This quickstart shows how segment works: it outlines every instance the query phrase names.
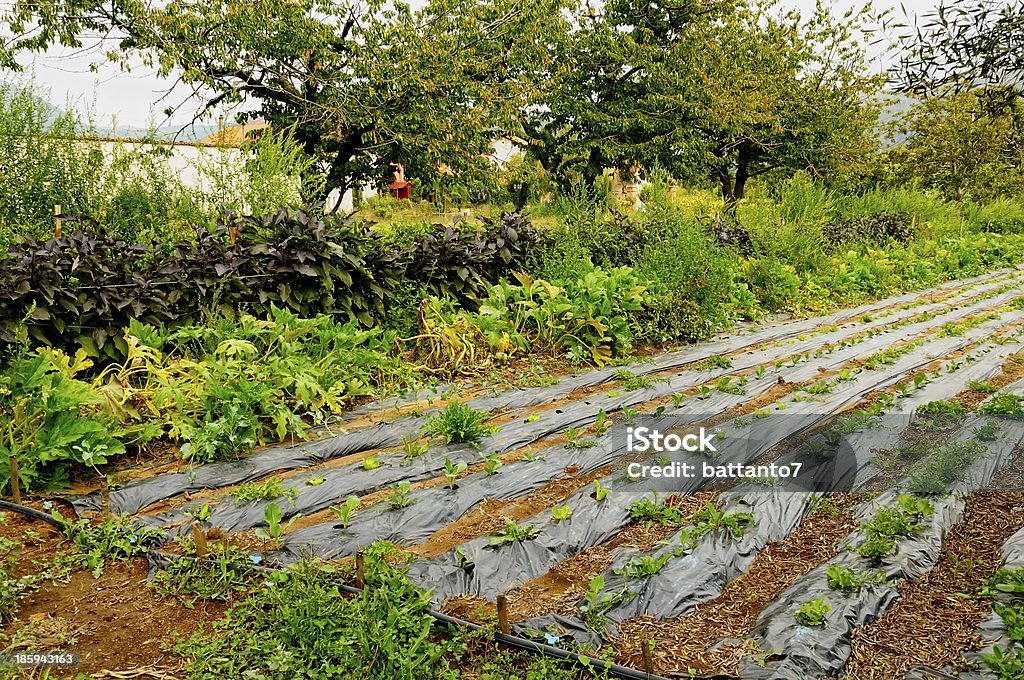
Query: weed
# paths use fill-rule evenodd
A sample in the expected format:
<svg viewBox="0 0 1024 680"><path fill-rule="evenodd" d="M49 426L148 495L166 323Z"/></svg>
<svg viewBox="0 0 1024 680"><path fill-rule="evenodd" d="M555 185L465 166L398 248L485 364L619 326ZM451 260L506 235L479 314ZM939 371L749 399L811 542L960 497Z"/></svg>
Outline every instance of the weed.
<svg viewBox="0 0 1024 680"><path fill-rule="evenodd" d="M707 502L703 510L693 516L692 521L695 525L706 525L711 529L725 529L736 539L742 538L747 527L754 523L754 517L752 513L732 512L717 508L714 504Z"/></svg>
<svg viewBox="0 0 1024 680"><path fill-rule="evenodd" d="M997 439L1000 432L999 424L993 419L987 419L985 422L972 430L973 434L981 441L993 441Z"/></svg>
<svg viewBox="0 0 1024 680"><path fill-rule="evenodd" d="M666 378L653 378L647 375L637 375L625 369L621 369L615 373L615 379L621 381L625 390L632 391L648 388L659 382L665 382Z"/></svg>
<svg viewBox="0 0 1024 680"><path fill-rule="evenodd" d="M987 394L995 394L1000 389L995 385L989 382L976 380L972 380L967 383L967 387L970 389Z"/></svg>
<svg viewBox="0 0 1024 680"><path fill-rule="evenodd" d="M293 506L297 495L297 490L293 487L286 487L280 479L271 477L262 484L254 483L247 483L242 485L232 493L237 507L248 503L265 500L275 500L284 496Z"/></svg>
<svg viewBox="0 0 1024 680"><path fill-rule="evenodd" d="M733 360L719 355L711 355L703 362L702 367L707 370L720 369L727 369L733 367Z"/></svg>
<svg viewBox="0 0 1024 680"><path fill-rule="evenodd" d="M837 565L831 565L827 567L825 575L830 589L846 592L851 592L872 584L880 583L885 577L879 572L859 573L851 569Z"/></svg>
<svg viewBox="0 0 1024 680"><path fill-rule="evenodd" d="M584 437L588 429L584 427L578 428L570 425L565 431L566 442L563 448L570 449L577 449L588 448L598 445L594 439L585 439Z"/></svg>
<svg viewBox="0 0 1024 680"><path fill-rule="evenodd" d="M251 582L244 571L238 570L230 566L233 555L226 551L221 553L217 560L210 563L182 559L172 563L164 570L158 571L149 582L149 586L162 595L171 595L177 597L186 608L193 609L196 600L228 601L233 594L244 590Z"/></svg>
<svg viewBox="0 0 1024 680"><path fill-rule="evenodd" d="M672 555L666 554L659 557L655 557L651 555L645 555L632 559L616 570L616 573L624 576L628 579L638 579L652 576L660 572L666 565Z"/></svg>
<svg viewBox="0 0 1024 680"><path fill-rule="evenodd" d="M812 627L824 625L827 615L832 609L831 605L826 602L824 598L816 598L805 602L795 611L795 617L798 623L802 625Z"/></svg>
<svg viewBox="0 0 1024 680"><path fill-rule="evenodd" d="M408 436L402 438L403 444L404 462L408 462L425 454L429 448L429 444L425 441L421 441L417 438Z"/></svg>
<svg viewBox="0 0 1024 680"><path fill-rule="evenodd" d="M519 524L514 520L509 518L505 518L505 524L502 529L491 533L489 536L488 546L497 547L510 543L521 542L532 539L540 533L540 527L528 524L524 525Z"/></svg>
<svg viewBox="0 0 1024 680"><path fill-rule="evenodd" d="M495 433L498 428L484 424L490 414L478 411L469 406L453 400L445 408L440 411L423 426L423 433L429 436L439 436L447 443L463 443L476 444L482 439Z"/></svg>
<svg viewBox="0 0 1024 680"><path fill-rule="evenodd" d="M655 524L659 524L663 526L677 526L682 523L682 515L676 507L658 504L656 500L645 498L630 505L628 509L630 520L634 522L640 522L648 526Z"/></svg>
<svg viewBox="0 0 1024 680"><path fill-rule="evenodd" d="M375 544L367 553L365 576L367 586L352 596L342 591L343 575L331 565L307 561L268 576L267 583L253 590L248 597L234 605L222 619L175 644L175 652L186 660L185 675L198 679L237 677L240 661L252 677L306 678L321 677L404 678L440 678L449 674L449 658L458 654L465 644L463 640L435 638L430 595L407 582L400 567L390 565L383 557L384 548Z"/></svg>

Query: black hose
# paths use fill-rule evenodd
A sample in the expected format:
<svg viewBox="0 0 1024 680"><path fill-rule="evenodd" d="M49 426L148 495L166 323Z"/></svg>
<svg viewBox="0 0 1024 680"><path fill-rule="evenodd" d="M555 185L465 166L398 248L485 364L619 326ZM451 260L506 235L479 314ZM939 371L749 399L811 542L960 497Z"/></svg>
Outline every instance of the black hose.
<svg viewBox="0 0 1024 680"><path fill-rule="evenodd" d="M586 666L599 671L606 671L610 674L628 680L668 680L660 676L651 674L601 659L588 656L517 636L494 631L493 638L496 642L521 650L580 664L584 663L581 659L586 659ZM49 523L62 531L66 531L67 525L53 516L30 507L6 501L0 499L0 509L12 511ZM484 626L430 609L428 613L432 618L441 623L454 626L467 631L483 631ZM160 561L169 562L187 561L195 563L213 565L218 563L209 560L152 550L147 555L151 563L155 565ZM279 568L244 563L232 562L227 565L235 569L269 573L279 571ZM359 594L361 589L342 584L339 589L350 594Z"/></svg>
<svg viewBox="0 0 1024 680"><path fill-rule="evenodd" d="M66 524L60 520L49 514L31 507L3 500L0 500L0 510L9 510L50 524L62 531L66 530Z"/></svg>

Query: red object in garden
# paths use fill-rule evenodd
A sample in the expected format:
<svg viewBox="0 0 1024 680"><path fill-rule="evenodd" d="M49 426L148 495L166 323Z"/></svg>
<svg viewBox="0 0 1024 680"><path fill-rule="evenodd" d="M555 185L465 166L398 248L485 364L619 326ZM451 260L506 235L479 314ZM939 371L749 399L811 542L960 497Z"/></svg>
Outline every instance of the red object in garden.
<svg viewBox="0 0 1024 680"><path fill-rule="evenodd" d="M404 171L404 164L398 163L392 163L391 166L395 169L393 173L393 181L390 186L390 191L395 199L410 199L410 191L413 185L405 180Z"/></svg>
<svg viewBox="0 0 1024 680"><path fill-rule="evenodd" d="M410 199L410 190L413 185L407 181L401 180L395 180L390 186L390 191L395 199Z"/></svg>

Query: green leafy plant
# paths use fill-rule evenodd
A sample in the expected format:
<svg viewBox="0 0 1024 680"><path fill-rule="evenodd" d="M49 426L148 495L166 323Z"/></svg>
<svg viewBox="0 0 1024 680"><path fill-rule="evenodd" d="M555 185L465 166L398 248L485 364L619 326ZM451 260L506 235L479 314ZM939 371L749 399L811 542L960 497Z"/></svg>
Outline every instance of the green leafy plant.
<svg viewBox="0 0 1024 680"><path fill-rule="evenodd" d="M446 443L463 443L476 444L482 439L496 432L498 428L484 424L490 414L477 411L469 406L453 400L425 424L422 430L425 435L441 437Z"/></svg>
<svg viewBox="0 0 1024 680"><path fill-rule="evenodd" d="M286 523L282 525L283 514L280 507L276 503L272 502L267 505L264 516L265 528L260 527L255 530L256 536L264 540L271 542L275 549L279 546L284 532L298 519L299 515L295 515Z"/></svg>
<svg viewBox="0 0 1024 680"><path fill-rule="evenodd" d="M1008 393L1006 394L998 394L980 406L978 410L981 414L1015 416L1024 415L1024 397Z"/></svg>
<svg viewBox="0 0 1024 680"><path fill-rule="evenodd" d="M682 516L678 508L657 503L656 499L649 499L645 498L631 504L628 509L630 521L639 522L649 526L655 524L659 524L663 526L677 526L682 523Z"/></svg>
<svg viewBox="0 0 1024 680"><path fill-rule="evenodd" d="M418 440L416 437L403 437L403 451L404 455L403 460L407 462L425 454L428 450L429 446L427 442Z"/></svg>
<svg viewBox="0 0 1024 680"><path fill-rule="evenodd" d="M578 428L570 425L565 432L566 442L563 448L570 449L576 449L589 448L597 445L597 441L590 438L584 438L589 428Z"/></svg>
<svg viewBox="0 0 1024 680"><path fill-rule="evenodd" d="M402 509L408 507L413 501L410 491L411 487L411 483L407 481L403 481L391 486L391 490L389 495L386 500L391 509Z"/></svg>
<svg viewBox="0 0 1024 680"><path fill-rule="evenodd" d="M197 521L203 522L209 520L211 516L211 510L209 504L205 503L200 506L194 506L190 509L185 511L185 515L191 517Z"/></svg>
<svg viewBox="0 0 1024 680"><path fill-rule="evenodd" d="M556 522L570 519L573 513L569 505L565 504L566 505L557 506L552 508L551 513L552 519Z"/></svg>
<svg viewBox="0 0 1024 680"><path fill-rule="evenodd" d="M489 537L488 545L492 547L499 547L508 543L521 542L532 539L540 533L540 527L534 525L524 524L518 524L516 521L509 518L505 518L505 524L502 529L491 533Z"/></svg>
<svg viewBox="0 0 1024 680"><path fill-rule="evenodd" d="M832 610L832 606L823 598L816 598L805 602L796 610L794 615L798 623L805 626L814 627L824 625L827 615Z"/></svg>
<svg viewBox="0 0 1024 680"><path fill-rule="evenodd" d="M883 575L877 572L869 573L859 573L849 568L838 565L831 565L826 568L825 574L830 589L846 592L851 592L872 584L880 583L883 579Z"/></svg>
<svg viewBox="0 0 1024 680"><path fill-rule="evenodd" d="M707 370L720 369L727 369L733 367L733 360L719 355L711 355L703 362L702 367Z"/></svg>
<svg viewBox="0 0 1024 680"><path fill-rule="evenodd" d="M285 486L280 479L272 477L261 484L255 482L243 484L232 493L237 507L249 503L264 500L272 500L284 497L293 505L297 495L297 491L294 487Z"/></svg>
<svg viewBox="0 0 1024 680"><path fill-rule="evenodd" d="M360 466L363 470L368 471L376 469L380 467L382 463L379 459L373 456L369 456L361 461Z"/></svg>
<svg viewBox="0 0 1024 680"><path fill-rule="evenodd" d="M465 471L468 466L466 462L460 461L456 463L446 457L443 476L444 476L450 489L454 489L456 485L458 475Z"/></svg>
<svg viewBox="0 0 1024 680"><path fill-rule="evenodd" d="M652 576L660 572L666 565L672 555L666 554L659 557L655 557L651 555L645 555L637 557L627 562L620 568L615 572L622 575L629 579L638 579Z"/></svg>
<svg viewBox="0 0 1024 680"><path fill-rule="evenodd" d="M746 530L754 521L753 513L737 512L730 512L718 508L709 501L702 510L693 516L691 521L696 525L703 524L713 529L725 529L736 539L742 538Z"/></svg>
<svg viewBox="0 0 1024 680"><path fill-rule="evenodd" d="M359 505L361 501L358 496L349 495L343 503L335 507L329 507L330 511L335 514L340 521L343 528L347 528L349 523L351 514Z"/></svg>
<svg viewBox="0 0 1024 680"><path fill-rule="evenodd" d="M604 501L607 495L611 488L603 486L599 480L595 480L595 490L594 497L596 502L600 502Z"/></svg>
<svg viewBox="0 0 1024 680"><path fill-rule="evenodd" d="M502 463L497 453L493 453L484 458L484 469L487 475L494 475L501 469Z"/></svg>

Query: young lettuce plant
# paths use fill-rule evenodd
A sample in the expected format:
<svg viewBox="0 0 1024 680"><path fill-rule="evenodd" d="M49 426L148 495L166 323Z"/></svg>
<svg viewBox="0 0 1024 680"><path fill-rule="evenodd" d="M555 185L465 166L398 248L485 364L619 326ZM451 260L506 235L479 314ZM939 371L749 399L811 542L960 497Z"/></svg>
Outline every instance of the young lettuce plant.
<svg viewBox="0 0 1024 680"><path fill-rule="evenodd" d="M350 494L340 506L330 508L331 512L335 514L341 522L343 528L347 528L349 523L351 514L360 503L360 499L356 496Z"/></svg>
<svg viewBox="0 0 1024 680"><path fill-rule="evenodd" d="M460 461L456 463L446 457L445 462L443 475L447 481L447 484L450 489L454 490L459 473L460 474L466 470L468 466L466 462Z"/></svg>
<svg viewBox="0 0 1024 680"><path fill-rule="evenodd" d="M257 528L255 532L256 536L264 540L270 541L276 550L280 545L280 541L283 534L298 518L298 514L294 515L286 524L282 524L283 515L279 506L275 502L270 502L265 511L264 518L267 528Z"/></svg>

